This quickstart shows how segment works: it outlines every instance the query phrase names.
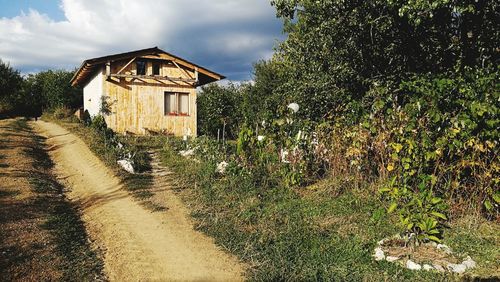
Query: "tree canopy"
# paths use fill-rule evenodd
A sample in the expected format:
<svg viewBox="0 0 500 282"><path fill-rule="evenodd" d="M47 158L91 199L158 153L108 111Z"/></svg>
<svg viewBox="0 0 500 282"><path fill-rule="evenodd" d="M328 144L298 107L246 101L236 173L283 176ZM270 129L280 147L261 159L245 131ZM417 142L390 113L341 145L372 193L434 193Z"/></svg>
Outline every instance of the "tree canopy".
<svg viewBox="0 0 500 282"><path fill-rule="evenodd" d="M0 58L0 115L9 113L13 111L19 103L21 91L23 80L19 72L11 67L10 64L3 62Z"/></svg>
<svg viewBox="0 0 500 282"><path fill-rule="evenodd" d="M318 120L329 114L337 115L359 110L359 102L374 84L397 84L406 78L414 74L441 73L469 68L498 66L498 44L500 37L500 5L495 1L458 1L442 0L438 1L366 0L345 1L341 0L316 1L310 0L274 0L270 2L277 8L277 15L285 20L285 27L288 37L280 46L277 57L288 66L288 80L283 87L283 91L289 93L307 108L303 113L305 117Z"/></svg>
<svg viewBox="0 0 500 282"><path fill-rule="evenodd" d="M27 75L23 77L18 71L14 69L8 64L0 60L0 115L16 115L37 116L41 115L42 111L63 107L70 108L78 108L82 103L82 90L71 86L69 82L74 72L62 70L49 70Z"/></svg>

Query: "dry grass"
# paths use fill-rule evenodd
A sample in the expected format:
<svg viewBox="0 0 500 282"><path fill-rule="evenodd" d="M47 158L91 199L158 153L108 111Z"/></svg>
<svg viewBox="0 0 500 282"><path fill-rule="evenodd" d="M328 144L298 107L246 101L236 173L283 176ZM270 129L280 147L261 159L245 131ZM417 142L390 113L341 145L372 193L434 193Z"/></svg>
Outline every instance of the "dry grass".
<svg viewBox="0 0 500 282"><path fill-rule="evenodd" d="M444 252L438 249L434 246L428 244L424 244L417 246L407 246L403 240L390 240L382 245L382 248L386 254L386 255L394 257L411 259L412 260L419 264L426 263L432 264L435 263L445 266L449 263L458 263L463 260L455 255L451 255Z"/></svg>
<svg viewBox="0 0 500 282"><path fill-rule="evenodd" d="M91 249L88 243L84 227L79 218L78 211L62 196L63 188L55 179L51 173L52 164L44 148L44 139L34 134L23 119L15 120L0 120L0 162L2 166L0 173L0 276L2 281L23 281L98 280L102 278L102 263Z"/></svg>

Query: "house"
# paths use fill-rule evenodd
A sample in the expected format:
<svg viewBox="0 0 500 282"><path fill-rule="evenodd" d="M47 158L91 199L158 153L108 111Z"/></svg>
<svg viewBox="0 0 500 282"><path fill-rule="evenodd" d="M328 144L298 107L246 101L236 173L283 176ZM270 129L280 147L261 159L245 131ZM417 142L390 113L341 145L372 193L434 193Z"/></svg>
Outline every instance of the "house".
<svg viewBox="0 0 500 282"><path fill-rule="evenodd" d="M146 134L150 132L162 132L179 136L188 135L195 136L197 131L196 87L226 78L224 76L168 53L156 47L146 49L85 60L72 79L70 84L83 87L84 110L92 116L103 114L109 128L120 133Z"/></svg>

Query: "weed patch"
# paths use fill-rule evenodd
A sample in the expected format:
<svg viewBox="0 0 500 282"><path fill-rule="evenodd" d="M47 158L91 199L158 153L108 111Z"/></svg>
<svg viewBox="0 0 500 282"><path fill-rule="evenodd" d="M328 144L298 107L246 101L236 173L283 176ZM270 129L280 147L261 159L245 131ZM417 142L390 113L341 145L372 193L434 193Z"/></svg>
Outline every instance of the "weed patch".
<svg viewBox="0 0 500 282"><path fill-rule="evenodd" d="M179 156L176 143L165 145L162 154L162 162L175 172L180 193L193 209L192 216L196 219L197 228L215 238L218 244L238 255L253 267L248 272L249 279L262 281L279 280L305 281L312 280L347 281L399 281L403 280L420 281L452 280L460 279L456 276L431 272L414 272L386 262L375 262L372 257L373 248L378 240L399 233L396 225L397 217L386 213L376 192L376 183L357 183L354 189L351 182L341 178L328 177L311 186L290 188L256 171L235 170L222 175L216 172L216 163L206 156L189 158ZM488 242L487 247L494 250L495 242ZM476 235L482 238L486 234L480 233Z"/></svg>

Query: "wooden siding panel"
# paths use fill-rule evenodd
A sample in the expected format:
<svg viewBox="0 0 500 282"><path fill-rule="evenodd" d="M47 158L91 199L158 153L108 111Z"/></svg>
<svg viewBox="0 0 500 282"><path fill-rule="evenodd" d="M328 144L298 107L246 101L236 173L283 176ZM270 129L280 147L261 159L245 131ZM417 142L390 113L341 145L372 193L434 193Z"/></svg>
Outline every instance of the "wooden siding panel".
<svg viewBox="0 0 500 282"><path fill-rule="evenodd" d="M145 134L147 129L155 131L163 131L180 136L189 133L196 137L196 89L183 83L178 84L161 82L153 80L127 79L122 79L112 78L111 81L104 81L104 95L108 96L111 107L111 115L105 118L109 127L118 132L123 133L126 131L138 134ZM164 115L164 92L170 92L189 93L189 98L190 116L174 116ZM186 75L174 65L163 63L161 71L161 75L167 75L173 77L186 77ZM111 65L111 72L115 73L123 67L128 61L114 62ZM122 73L135 73L135 63L131 63ZM148 64L148 72L152 72L152 64ZM195 75L191 71L190 75Z"/></svg>

